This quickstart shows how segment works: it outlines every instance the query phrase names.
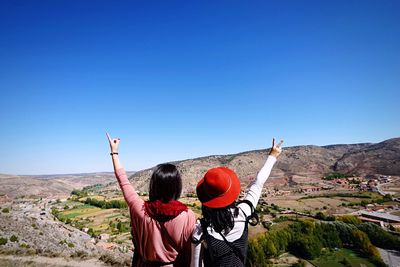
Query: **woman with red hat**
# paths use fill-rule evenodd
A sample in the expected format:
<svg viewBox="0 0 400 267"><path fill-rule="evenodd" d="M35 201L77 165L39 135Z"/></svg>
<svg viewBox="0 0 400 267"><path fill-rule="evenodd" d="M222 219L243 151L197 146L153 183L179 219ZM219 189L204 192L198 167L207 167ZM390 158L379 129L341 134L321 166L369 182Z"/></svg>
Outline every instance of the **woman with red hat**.
<svg viewBox="0 0 400 267"><path fill-rule="evenodd" d="M248 227L249 221L259 200L263 186L269 176L273 166L281 152L282 140L277 146L273 138L272 146L267 159L264 165L257 175L257 177L248 190L243 201L236 202L241 190L240 187L240 181L235 172L226 167L219 167L208 170L204 177L198 183L196 189L198 197L202 204L202 212L203 218L197 221L192 239L192 257L191 266L214 266L212 267L225 266L233 267L240 266L245 266L247 251Z"/></svg>
<svg viewBox="0 0 400 267"><path fill-rule="evenodd" d="M138 266L142 267L153 266L173 266L184 267L189 266L190 262L191 244L191 236L196 221L194 213L182 203L178 201L182 188L182 182L180 174L175 165L169 164L161 164L156 167L150 179L149 192L149 201L143 201L136 192L134 188L130 183L119 159L118 152L118 147L120 142L120 138L112 138L107 134L108 140L110 145L111 153L115 174L129 208L131 220L131 231L133 244L135 249L132 266Z"/></svg>

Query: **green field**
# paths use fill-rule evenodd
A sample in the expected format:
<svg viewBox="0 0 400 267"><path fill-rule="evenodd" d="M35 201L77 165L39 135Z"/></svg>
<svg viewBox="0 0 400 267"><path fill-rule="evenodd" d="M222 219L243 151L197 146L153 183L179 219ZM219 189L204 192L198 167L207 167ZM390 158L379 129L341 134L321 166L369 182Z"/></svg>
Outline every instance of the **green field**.
<svg viewBox="0 0 400 267"><path fill-rule="evenodd" d="M367 259L359 257L357 253L351 250L347 249L340 249L335 251L326 251L323 255L316 259L311 261L311 263L318 267L341 267L346 266L342 263L345 258L349 264L348 266L357 267L374 267L374 264L370 263Z"/></svg>
<svg viewBox="0 0 400 267"><path fill-rule="evenodd" d="M329 210L334 213L339 213L346 212L346 210L343 210L343 204L346 208L353 207L357 208L362 204L374 203L378 201L381 201L383 197L379 193L373 192L343 192L341 193L325 193L317 195L305 196L300 197L300 196L277 197L270 200L269 199L269 203L273 203L277 205L282 208L289 208L297 211L306 212L310 211L311 212L320 210L324 209Z"/></svg>
<svg viewBox="0 0 400 267"><path fill-rule="evenodd" d="M74 201L67 201L67 203L59 204L54 207L58 210L57 217L64 222L79 229L90 228L94 231L94 235L97 236L102 233L108 233L113 239L130 244L129 223L129 213L127 209L105 209ZM123 229L118 229L118 224L124 223ZM69 208L65 209L66 205Z"/></svg>

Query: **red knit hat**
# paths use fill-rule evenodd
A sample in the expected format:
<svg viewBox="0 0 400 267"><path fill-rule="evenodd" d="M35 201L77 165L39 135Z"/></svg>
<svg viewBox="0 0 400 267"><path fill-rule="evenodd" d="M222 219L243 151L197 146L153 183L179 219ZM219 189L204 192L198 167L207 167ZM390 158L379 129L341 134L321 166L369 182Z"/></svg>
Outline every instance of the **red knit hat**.
<svg viewBox="0 0 400 267"><path fill-rule="evenodd" d="M240 181L238 177L235 172L230 169L226 167L219 167L208 170L204 177L198 183L196 189L198 198L204 206L211 208L222 208L227 206L233 203L238 197L240 193Z"/></svg>

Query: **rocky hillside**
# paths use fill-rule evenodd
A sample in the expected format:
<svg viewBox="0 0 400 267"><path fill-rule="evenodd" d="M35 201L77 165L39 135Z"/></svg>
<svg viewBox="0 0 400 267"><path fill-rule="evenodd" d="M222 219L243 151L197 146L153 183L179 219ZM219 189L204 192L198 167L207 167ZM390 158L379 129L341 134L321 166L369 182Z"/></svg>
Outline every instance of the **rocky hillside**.
<svg viewBox="0 0 400 267"><path fill-rule="evenodd" d="M34 196L37 197L48 197L61 198L69 195L74 188L64 183L59 181L54 181L50 180L46 181L25 176L8 176L4 175L3 177L0 177L0 195L6 195L11 198L27 196L26 197Z"/></svg>
<svg viewBox="0 0 400 267"><path fill-rule="evenodd" d="M115 181L114 173L108 172L110 173L92 173L78 174L56 175L19 176L0 174L0 195L6 195L12 198L25 196L28 197L32 196L39 197L61 198L69 196L73 189L80 189L86 186L97 184L107 184Z"/></svg>
<svg viewBox="0 0 400 267"><path fill-rule="evenodd" d="M372 172L387 175L400 175L400 138L393 138L380 143L370 145L357 150L347 152L338 160L333 169L343 172L350 173L368 174Z"/></svg>
<svg viewBox="0 0 400 267"><path fill-rule="evenodd" d="M102 261L114 266L130 266L131 258L131 253L122 253L117 250L108 250L104 249L100 246L94 244L93 240L88 234L55 219L50 210L50 205L48 200L39 200L34 202L26 200L15 200L17 201L2 204L2 209L6 208L7 211L2 210L0 213L0 237L4 241L0 247L0 266L20 266L16 261L17 257L33 255L54 258L58 258L58 263L46 261L35 265L32 258L32 263L21 264L21 266L103 266ZM68 259L74 259L79 262L83 260L90 259L93 264L72 265L68 263ZM9 265L2 265L4 259L4 255L13 255L9 260L13 263Z"/></svg>
<svg viewBox="0 0 400 267"><path fill-rule="evenodd" d="M272 172L271 177L268 181L267 186L273 186L277 184L291 185L312 180L321 179L325 174L336 171L352 174L373 174L400 175L400 138L394 138L375 144L366 143L360 144L317 146L305 146L285 147L283 152L278 162ZM244 184L248 184L249 180L254 178L266 159L268 150L255 150L232 155L218 156L211 156L175 162L182 174L184 181L184 191L189 192L193 191L197 182L209 168L220 166L226 166L236 171ZM152 169L148 169L136 173L129 178L138 190L147 191L148 183ZM117 186L113 183L113 187Z"/></svg>

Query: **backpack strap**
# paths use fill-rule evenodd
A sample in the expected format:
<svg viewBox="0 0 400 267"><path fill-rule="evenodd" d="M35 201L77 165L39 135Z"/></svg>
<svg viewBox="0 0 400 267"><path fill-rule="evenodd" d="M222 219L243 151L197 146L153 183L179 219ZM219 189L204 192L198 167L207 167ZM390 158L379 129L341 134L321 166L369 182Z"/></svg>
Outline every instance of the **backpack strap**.
<svg viewBox="0 0 400 267"><path fill-rule="evenodd" d="M199 243L201 242L201 253L200 262L204 255L204 250L207 249L208 244L207 243L205 239L205 235L209 236L209 234L207 230L207 223L206 223L204 218L202 218L201 217L200 222L202 228L202 232L203 232L201 237L199 241L197 242ZM210 256L211 262L215 262L215 261L213 253L208 253L209 258Z"/></svg>
<svg viewBox="0 0 400 267"><path fill-rule="evenodd" d="M259 222L259 218L257 213L256 212L255 208L252 203L248 200L245 199L240 201L236 204L245 203L249 205L251 209L251 213L250 215L246 217L246 222L250 224L252 226L256 226Z"/></svg>
<svg viewBox="0 0 400 267"><path fill-rule="evenodd" d="M230 247L232 251L235 255L237 257L241 260L240 261L244 263L245 261L244 257L241 253L236 247L232 246L232 244L227 240L223 234L219 232L219 233L222 237L226 244Z"/></svg>

